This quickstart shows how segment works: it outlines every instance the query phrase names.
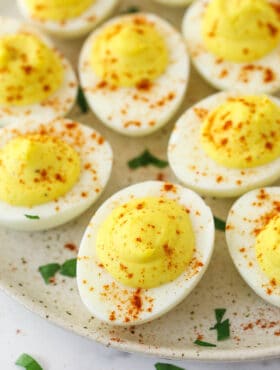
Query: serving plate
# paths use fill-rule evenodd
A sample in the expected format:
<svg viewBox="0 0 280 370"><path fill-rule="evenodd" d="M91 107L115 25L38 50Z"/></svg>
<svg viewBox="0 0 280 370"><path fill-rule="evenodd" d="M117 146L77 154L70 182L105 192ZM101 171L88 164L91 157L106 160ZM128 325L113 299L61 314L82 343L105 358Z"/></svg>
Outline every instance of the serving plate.
<svg viewBox="0 0 280 370"><path fill-rule="evenodd" d="M46 286L38 272L38 266L54 262L61 263L76 256L78 246L86 226L97 207L114 192L130 184L145 180L162 178L169 181L176 181L169 168L162 170L150 167L138 169L133 171L128 168L127 161L138 155L146 148L159 157L166 158L167 141L175 121L190 105L214 92L192 69L188 92L180 111L174 119L162 130L143 139L126 138L104 127L92 113L82 114L76 106L69 116L99 130L111 142L115 155L113 172L108 186L99 201L80 218L64 226L50 231L31 233L16 232L0 228L0 256L1 260L0 287L6 292L37 314L65 328L104 344L126 351L135 351L170 358L214 360L245 360L280 356L280 309L265 303L245 284L234 267L226 247L224 233L217 230L214 255L206 273L196 289L176 308L159 319L141 326L126 328L114 327L103 324L89 314L79 298L75 279L66 278L58 275L54 284ZM230 319L231 327L231 339L218 343L216 348L199 347L193 344L194 340L199 337L206 341L216 343L215 332L208 329L215 321L214 308L227 308L226 317ZM183 13L183 9L173 9L159 5L148 0L123 0L116 14L130 5L137 5L143 10L155 12L167 19L179 29ZM72 41L63 41L55 39L55 42L76 67L83 39ZM218 218L225 219L234 199L224 200L204 198ZM20 17L13 2L0 0L0 15ZM71 244L73 248L67 248L67 244Z"/></svg>

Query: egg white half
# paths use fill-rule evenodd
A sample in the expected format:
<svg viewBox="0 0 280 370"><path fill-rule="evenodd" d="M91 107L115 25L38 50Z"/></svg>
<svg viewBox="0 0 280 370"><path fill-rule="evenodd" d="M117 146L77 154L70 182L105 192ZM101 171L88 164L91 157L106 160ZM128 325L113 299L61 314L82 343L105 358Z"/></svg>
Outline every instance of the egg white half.
<svg viewBox="0 0 280 370"><path fill-rule="evenodd" d="M266 165L245 169L235 169L222 166L209 157L203 149L200 143L200 128L207 114L224 102L229 98L237 97L242 95L236 92L220 92L209 97L199 102L187 110L181 117L176 124L169 141L168 148L168 158L171 167L178 179L184 184L201 194L219 197L232 197L240 195L255 188L268 185L280 178L280 157ZM269 98L280 107L280 99L270 96Z"/></svg>
<svg viewBox="0 0 280 370"><path fill-rule="evenodd" d="M79 155L81 163L81 173L78 181L71 190L61 197L56 200L43 204L31 207L13 206L0 200L0 225L18 230L35 231L48 229L61 225L78 216L97 200L109 180L112 166L112 151L110 145L98 132L93 129L76 122L66 119L57 119L48 123L35 123L31 121L8 126L0 130L0 149L12 139L20 134L32 134L39 133L43 131L51 136L55 136L69 144ZM40 219L31 219L26 216L38 216Z"/></svg>
<svg viewBox="0 0 280 370"><path fill-rule="evenodd" d="M202 35L202 20L206 7L210 0L196 0L189 8L186 12L183 21L182 28L183 34L187 42L189 52L194 65L203 78L207 80L211 85L221 90L229 90L233 88L240 91L245 91L255 93L273 93L280 89L280 65L279 61L280 51L280 43L271 53L256 61L245 63L237 63L223 60L210 52L205 47ZM271 3L280 3L274 0L270 0Z"/></svg>
<svg viewBox="0 0 280 370"><path fill-rule="evenodd" d="M57 22L50 20L43 20L35 19L30 12L25 0L17 0L18 7L25 18L26 18L30 21L35 25L45 31L60 37L66 38L70 38L81 37L89 32L112 13L115 8L118 4L120 0L97 0L84 12L80 16L61 22Z"/></svg>
<svg viewBox="0 0 280 370"><path fill-rule="evenodd" d="M45 121L53 120L55 118L64 116L70 111L74 104L76 99L78 85L76 76L70 63L54 46L50 40L33 28L14 19L4 17L0 17L0 38L4 36L23 32L32 34L36 36L50 48L54 51L61 61L63 69L63 74L61 86L53 94L43 101L38 103L22 106L10 106L8 107L0 105L0 127L19 122L23 120L32 120L40 122L43 116Z"/></svg>
<svg viewBox="0 0 280 370"><path fill-rule="evenodd" d="M118 192L110 198L97 210L84 234L79 250L77 266L77 279L80 295L83 302L92 314L99 319L113 325L137 325L153 320L170 310L184 299L197 284L206 270L213 252L214 238L214 224L211 210L198 195L191 191L178 185L172 185L157 181L148 181L141 183L135 184ZM142 289L140 294L143 308L134 318L128 313L131 308L130 302L137 289L124 286L116 281L101 265L96 254L96 239L99 227L115 208L135 198L149 197L147 196L164 197L176 200L190 211L189 214L194 231L196 247L192 261L184 273L172 282L150 289ZM111 319L112 312L114 312L114 320ZM165 190L167 184L169 190Z"/></svg>
<svg viewBox="0 0 280 370"><path fill-rule="evenodd" d="M235 202L229 213L226 224L226 238L230 254L237 269L243 278L252 289L261 297L268 302L276 306L280 307L280 285L272 286L270 282L271 279L264 274L259 265L257 260L254 246L256 239L256 230L260 229L264 226L262 221L262 217L271 212L275 207L275 202L280 202L280 187L267 187L269 188L257 189L252 191L244 195Z"/></svg>
<svg viewBox="0 0 280 370"><path fill-rule="evenodd" d="M123 134L133 136L138 136L150 134L166 124L175 113L181 104L185 94L189 77L189 59L184 41L181 35L170 25L164 20L153 14L139 13L135 15L125 15L111 20L103 25L89 36L82 49L79 62L79 73L82 86L89 104L92 109L104 124L113 129ZM154 24L156 29L164 39L168 49L169 55L169 63L165 72L159 78L155 80L152 86L148 91L140 90L135 87L129 88L111 88L103 85L99 77L94 73L90 62L92 46L99 34L110 25L116 24L140 17Z"/></svg>

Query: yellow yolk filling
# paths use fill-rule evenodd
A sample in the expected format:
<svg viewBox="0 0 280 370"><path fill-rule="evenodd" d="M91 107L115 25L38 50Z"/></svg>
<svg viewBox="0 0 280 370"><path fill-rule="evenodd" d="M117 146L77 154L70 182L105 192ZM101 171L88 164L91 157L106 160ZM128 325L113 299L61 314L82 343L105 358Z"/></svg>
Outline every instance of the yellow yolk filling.
<svg viewBox="0 0 280 370"><path fill-rule="evenodd" d="M268 98L265 96L244 96L239 98L232 98L219 106L213 111L209 113L202 125L200 134L201 144L207 155L219 164L225 167L232 168L249 168L263 165L271 162L280 157L280 108Z"/></svg>
<svg viewBox="0 0 280 370"><path fill-rule="evenodd" d="M46 45L35 36L30 34L19 33L19 34L5 36L0 39L0 104L6 106L24 106L41 102L57 91L61 84L63 76L63 66L58 56Z"/></svg>
<svg viewBox="0 0 280 370"><path fill-rule="evenodd" d="M202 34L205 46L210 52L221 58L228 61L239 62L249 62L259 59L268 54L280 43L280 19L276 11L267 0L232 0L228 1L220 0L212 0L208 4L202 20Z"/></svg>
<svg viewBox="0 0 280 370"><path fill-rule="evenodd" d="M193 256L195 243L195 239L190 219L185 209L174 200L154 197L136 199L116 208L112 212L100 227L97 237L96 245L98 258L110 274L119 282L129 287L146 288L156 287L174 280L185 271Z"/></svg>
<svg viewBox="0 0 280 370"><path fill-rule="evenodd" d="M78 17L88 9L92 5L95 3L95 0L25 0L25 3L30 12L35 19L46 20L59 21L63 21L74 18Z"/></svg>
<svg viewBox="0 0 280 370"><path fill-rule="evenodd" d="M260 266L263 272L271 279L277 284L280 285L280 216L277 216L272 219L269 222L265 227L258 235L256 239L255 248L257 259Z"/></svg>
<svg viewBox="0 0 280 370"><path fill-rule="evenodd" d="M91 58L91 65L96 75L105 82L118 87L132 87L147 81L153 82L157 78L165 72L169 60L167 47L164 40L155 28L153 24L139 17L133 20L109 26L99 34L93 44Z"/></svg>
<svg viewBox="0 0 280 370"><path fill-rule="evenodd" d="M26 206L31 207L52 201L66 194L75 184L78 180L80 175L80 158L76 151L66 143L56 138L45 135L35 134L30 135L20 136L9 141L0 151L0 199L8 204L16 206Z"/></svg>

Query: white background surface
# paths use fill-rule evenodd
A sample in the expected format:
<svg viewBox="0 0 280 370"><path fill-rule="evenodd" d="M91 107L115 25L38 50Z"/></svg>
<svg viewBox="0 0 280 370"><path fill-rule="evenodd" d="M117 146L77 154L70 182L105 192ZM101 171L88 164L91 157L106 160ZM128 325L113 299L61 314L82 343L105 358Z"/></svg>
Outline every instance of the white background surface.
<svg viewBox="0 0 280 370"><path fill-rule="evenodd" d="M151 370L155 369L154 364L159 361L164 362L168 361L156 358L149 358L136 354L130 354L121 352L108 348L55 326L32 313L0 291L0 370L10 370L21 369L13 364L21 353L25 352L31 355L38 360L44 370ZM272 370L280 370L280 359L276 360L245 363L233 363L229 364L221 363L207 363L188 361L169 361L187 370L259 370L267 369Z"/></svg>

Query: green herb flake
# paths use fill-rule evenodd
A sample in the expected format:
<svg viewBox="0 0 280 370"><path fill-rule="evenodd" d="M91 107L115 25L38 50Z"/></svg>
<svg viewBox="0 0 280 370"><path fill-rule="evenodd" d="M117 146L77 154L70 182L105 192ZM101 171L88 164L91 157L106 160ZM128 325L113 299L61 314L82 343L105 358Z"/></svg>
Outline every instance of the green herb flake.
<svg viewBox="0 0 280 370"><path fill-rule="evenodd" d="M226 311L226 309L222 308L217 308L219 309L215 309L215 314L217 323L220 323L222 320Z"/></svg>
<svg viewBox="0 0 280 370"><path fill-rule="evenodd" d="M198 339L195 341L194 340L194 344L205 347L216 347L216 344L213 344L208 342L202 341Z"/></svg>
<svg viewBox="0 0 280 370"><path fill-rule="evenodd" d="M73 259L67 260L67 261L63 263L62 267L61 265L60 274L62 275L70 277L76 277L76 271L77 259L75 258Z"/></svg>
<svg viewBox="0 0 280 370"><path fill-rule="evenodd" d="M25 214L24 216L29 219L33 220L37 220L41 218L37 215L33 215Z"/></svg>
<svg viewBox="0 0 280 370"><path fill-rule="evenodd" d="M79 85L77 97L77 102L80 108L80 109L83 113L87 113L89 108L88 105L88 104L84 95L84 93L81 87Z"/></svg>
<svg viewBox="0 0 280 370"><path fill-rule="evenodd" d="M219 309L215 309L216 323L213 327L210 328L210 330L217 330L217 340L220 341L227 339L230 337L230 326L229 319L227 319L223 321L222 320L226 312L226 309L220 308Z"/></svg>
<svg viewBox="0 0 280 370"><path fill-rule="evenodd" d="M50 279L53 278L57 271L59 271L61 267L59 264L55 263L51 263L49 264L38 267L40 268L38 269L46 284L48 284L50 283Z"/></svg>
<svg viewBox="0 0 280 370"><path fill-rule="evenodd" d="M175 365L163 363L156 363L155 366L156 370L186 370L180 367L175 366Z"/></svg>
<svg viewBox="0 0 280 370"><path fill-rule="evenodd" d="M227 319L222 322L216 324L217 335L217 339L218 341L222 341L227 339L230 338L230 326L229 319Z"/></svg>
<svg viewBox="0 0 280 370"><path fill-rule="evenodd" d="M43 369L38 363L38 362L29 355L25 353L24 353L16 360L15 364L24 368L27 370L43 370Z"/></svg>
<svg viewBox="0 0 280 370"><path fill-rule="evenodd" d="M222 220L216 217L214 217L215 228L218 230L223 231L227 230L226 229L226 223Z"/></svg>
<svg viewBox="0 0 280 370"><path fill-rule="evenodd" d="M135 13L140 12L140 8L136 6L132 5L133 6L130 6L122 11L122 14L131 14Z"/></svg>
<svg viewBox="0 0 280 370"><path fill-rule="evenodd" d="M136 169L140 167L144 167L149 165L153 165L156 167L160 168L164 168L168 166L168 162L164 160L159 159L149 152L149 150L145 150L142 154L137 157L134 158L128 162L128 165L130 169Z"/></svg>

